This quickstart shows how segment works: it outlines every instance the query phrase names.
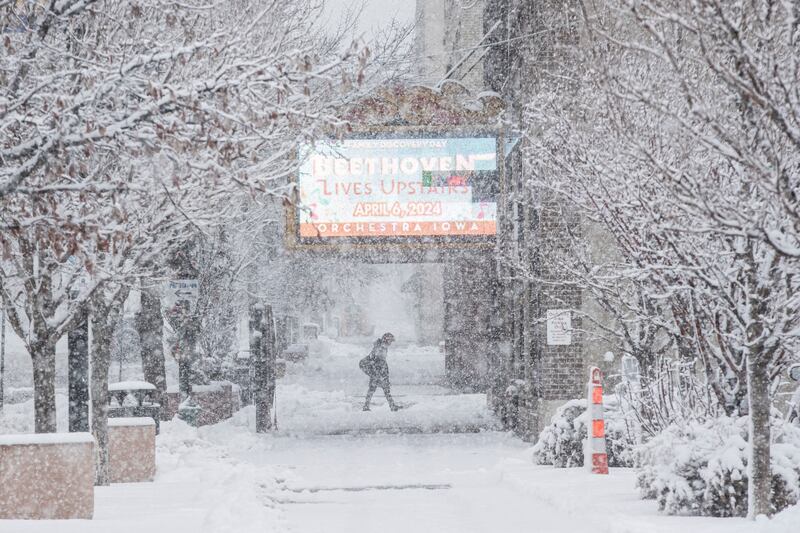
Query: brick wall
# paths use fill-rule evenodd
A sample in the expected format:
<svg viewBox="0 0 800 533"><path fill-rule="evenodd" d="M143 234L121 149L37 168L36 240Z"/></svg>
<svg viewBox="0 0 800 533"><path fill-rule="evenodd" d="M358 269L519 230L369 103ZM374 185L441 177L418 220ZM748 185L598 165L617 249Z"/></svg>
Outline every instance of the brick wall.
<svg viewBox="0 0 800 533"><path fill-rule="evenodd" d="M584 308L583 293L564 279L565 266L570 265L570 239L582 239L581 222L576 215L546 192L528 185L531 169L518 148L507 163L507 201L500 211L497 253L498 266L481 272L493 272L480 281L473 275L480 271L469 264L462 265L460 286L445 276L445 293L451 307L459 310L448 315L465 323L450 323L449 327L450 365L457 364L457 353L474 353L478 370L485 364L491 402L502 410L513 403L516 429L529 438L537 435L543 422L560 401L583 396L586 362L586 339L574 330L570 346L548 346L545 317L548 309L572 309L572 328L579 330L583 325L576 313ZM454 75L473 90L487 88L503 93L512 122L520 118L524 104L535 91L568 89L568 83L555 75L577 40L575 0L430 0L418 3L417 52L427 56L419 63L422 80L430 85L462 59L493 25L500 24L486 41L495 43L481 62L466 60ZM505 391L513 383L524 383L525 397L510 401Z"/></svg>
<svg viewBox="0 0 800 533"><path fill-rule="evenodd" d="M580 317L575 314L582 308L582 290L565 282L564 269L571 261L569 241L580 237L580 225L577 219L560 203L550 197L546 191L532 191L539 196L538 209L538 228L533 238L536 242L527 244L535 247L539 274L547 283L539 284L536 288L539 304L536 316L539 323L536 329L537 346L539 350L540 392L542 399L569 399L581 396L584 379L584 340L580 332L573 332L571 346L547 346L545 317L547 309L572 309L572 328L579 331L582 325Z"/></svg>
<svg viewBox="0 0 800 533"><path fill-rule="evenodd" d="M492 289L496 279L496 272L490 257L478 252L474 254L466 253L444 265L444 280L445 317L444 324L446 377L450 383L458 388L476 390L486 390L491 384L491 369L497 367L496 360L497 348L494 342L497 338L493 333L495 327Z"/></svg>
<svg viewBox="0 0 800 533"><path fill-rule="evenodd" d="M504 270L506 322L510 324L509 333L512 351L504 366L506 383L522 380L528 385L526 398L521 403L514 424L517 431L527 438L534 439L559 402L582 396L585 377L585 340L579 331L573 331L571 345L548 345L546 318L548 309L571 309L573 330L581 330L583 325L578 313L584 307L582 290L568 282L565 271L572 267L571 244L582 240L581 222L574 213L545 190L532 188L528 179L531 170L521 147L508 161L509 201L501 228L499 253L507 266Z"/></svg>

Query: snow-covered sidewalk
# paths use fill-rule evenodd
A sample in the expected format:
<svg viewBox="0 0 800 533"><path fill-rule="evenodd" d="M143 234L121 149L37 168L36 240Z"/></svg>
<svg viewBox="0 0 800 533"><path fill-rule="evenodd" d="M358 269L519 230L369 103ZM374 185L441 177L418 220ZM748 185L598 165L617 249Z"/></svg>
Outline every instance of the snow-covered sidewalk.
<svg viewBox="0 0 800 533"><path fill-rule="evenodd" d="M180 421L162 423L163 432L157 437L157 474L154 482L121 484L95 488L95 511L93 520L43 521L0 520L0 532L95 533L212 533L221 532L253 533L276 529L281 522L282 511L265 495L276 490L276 475L273 469L231 459L225 446L211 443L198 434L198 430Z"/></svg>
<svg viewBox="0 0 800 533"><path fill-rule="evenodd" d="M166 423L158 441L158 473L154 483L119 485L97 488L94 521L0 522L1 532L71 533L76 532L150 532L193 533L235 532L355 533L380 531L384 533L434 532L439 533L571 533L585 529L605 533L794 533L800 518L800 508L792 509L770 521L665 516L658 513L654 502L639 500L633 485L634 472L614 469L609 476L591 476L581 469L559 469L532 465L529 446L508 433L494 431L462 434L275 435L255 435L252 424L252 408L247 408L234 418L219 425L197 429L177 421Z"/></svg>
<svg viewBox="0 0 800 533"><path fill-rule="evenodd" d="M707 533L795 533L800 515L800 506L769 520L750 522L746 520L669 516L658 513L655 502L640 500L634 486L635 471L614 468L609 476L590 475L582 469L557 469L532 464L530 447L506 432L491 431L467 434L380 435L376 434L332 436L278 437L270 439L236 439L240 445L230 451L230 457L281 473L274 492L268 494L282 508L282 526L295 533L426 532L448 533L509 532L569 533L588 529L606 533L685 533L692 530ZM205 437L217 442L228 432L220 428L208 429Z"/></svg>
<svg viewBox="0 0 800 533"><path fill-rule="evenodd" d="M313 344L308 360L295 364L290 364L286 376L277 383L277 411L279 434L303 435L330 434L468 432L498 428L497 422L487 406L485 394L455 394L442 385L444 377L444 358L435 347L402 346L390 348L389 362L392 385L392 394L396 401L405 408L397 412L390 412L380 389L375 393L371 412L361 411L369 378L358 368L358 361L369 352L371 339L366 339L357 344L342 343L326 338Z"/></svg>
<svg viewBox="0 0 800 533"><path fill-rule="evenodd" d="M278 432L255 434L254 408L248 406L230 419L214 426L193 428L180 421L165 422L157 439L157 473L154 483L115 485L97 488L94 521L0 521L0 532L69 533L85 532L144 533L290 532L299 533L426 533L568 533L587 530L604 533L795 533L800 522L800 506L764 521L666 516L658 513L655 502L640 500L634 487L634 471L616 469L608 476L593 476L580 469L557 469L532 464L530 446L509 433L491 429L497 425L486 408L483 394L455 395L441 386L441 357L435 350L410 347L396 350L391 361L397 399L414 404L404 410L391 413L379 398L372 412L360 411L361 394L367 382L356 366L365 347L326 342L305 363L294 365L278 386ZM32 422L32 404L28 402L11 406L0 419L0 428L22 432ZM456 433L467 424L470 432Z"/></svg>

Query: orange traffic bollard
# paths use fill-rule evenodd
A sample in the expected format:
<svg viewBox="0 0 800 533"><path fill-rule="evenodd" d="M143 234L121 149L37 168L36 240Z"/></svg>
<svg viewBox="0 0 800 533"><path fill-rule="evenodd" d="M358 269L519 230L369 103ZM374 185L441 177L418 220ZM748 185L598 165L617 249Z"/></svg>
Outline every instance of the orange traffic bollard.
<svg viewBox="0 0 800 533"><path fill-rule="evenodd" d="M584 452L584 462L586 466L592 473L601 474L608 474L608 462L605 438L604 415L603 401L602 374L599 368L591 367L589 375L589 382L587 386L587 409L590 420L588 431L588 440Z"/></svg>

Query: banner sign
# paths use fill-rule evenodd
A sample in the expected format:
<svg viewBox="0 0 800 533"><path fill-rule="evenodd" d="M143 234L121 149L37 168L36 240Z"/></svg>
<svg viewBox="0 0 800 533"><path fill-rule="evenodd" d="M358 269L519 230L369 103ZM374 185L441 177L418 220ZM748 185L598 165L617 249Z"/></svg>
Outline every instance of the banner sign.
<svg viewBox="0 0 800 533"><path fill-rule="evenodd" d="M567 309L550 309L546 311L547 337L547 345L568 345L572 344L572 334L571 311Z"/></svg>
<svg viewBox="0 0 800 533"><path fill-rule="evenodd" d="M163 302L168 312L173 312L182 311L186 313L190 313L194 311L195 306L199 293L199 282L195 279L177 279L167 281L163 296Z"/></svg>
<svg viewBox="0 0 800 533"><path fill-rule="evenodd" d="M488 237L496 234L498 184L497 139L492 136L472 137L347 139L339 141L323 141L305 148L297 182L300 202L297 209L300 239L331 240L349 238L364 239L431 237Z"/></svg>

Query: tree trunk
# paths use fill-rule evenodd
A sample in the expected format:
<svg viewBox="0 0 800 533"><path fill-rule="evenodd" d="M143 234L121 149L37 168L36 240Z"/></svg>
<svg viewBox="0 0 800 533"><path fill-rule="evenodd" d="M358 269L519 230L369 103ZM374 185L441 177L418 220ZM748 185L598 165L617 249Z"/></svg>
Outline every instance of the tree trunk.
<svg viewBox="0 0 800 533"><path fill-rule="evenodd" d="M140 340L143 375L145 380L155 386L157 390L157 400L162 406L162 413L165 413L167 382L165 372L165 361L163 347L163 320L161 312L161 303L157 289L144 289L141 293L140 311L136 317L136 325Z"/></svg>
<svg viewBox="0 0 800 533"><path fill-rule="evenodd" d="M256 413L256 432L260 433L265 432L270 428L270 419L268 391L266 346L268 342L264 305L260 304L255 304L250 306L250 345L252 364L254 365L253 396Z"/></svg>
<svg viewBox="0 0 800 533"><path fill-rule="evenodd" d="M92 421L92 433L96 442L96 453L95 484L99 486L109 485L108 468L108 380L110 365L110 348L114 319L107 313L99 313L93 313L92 330L92 343L91 358L92 366L91 377L92 407L91 411Z"/></svg>
<svg viewBox="0 0 800 533"><path fill-rule="evenodd" d="M80 321L68 333L68 390L69 406L68 411L70 432L86 432L90 431L89 410L89 380L88 319L88 314L84 309Z"/></svg>
<svg viewBox="0 0 800 533"><path fill-rule="evenodd" d="M748 499L748 518L753 519L759 515L770 515L772 511L770 504L771 480L770 457L771 452L770 401L770 382L766 364L748 358L747 371L750 411L750 445Z"/></svg>
<svg viewBox="0 0 800 533"><path fill-rule="evenodd" d="M275 402L276 404L276 364L277 354L276 345L277 339L274 318L271 306L267 306L266 311L267 328L265 369L267 386L267 401L268 405L267 412L267 429L276 429L273 423L276 419Z"/></svg>
<svg viewBox="0 0 800 533"><path fill-rule="evenodd" d="M33 370L34 397L35 433L55 433L57 430L55 384L55 343L43 342L30 346Z"/></svg>

